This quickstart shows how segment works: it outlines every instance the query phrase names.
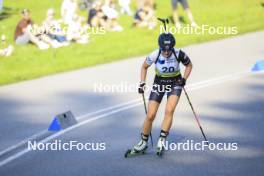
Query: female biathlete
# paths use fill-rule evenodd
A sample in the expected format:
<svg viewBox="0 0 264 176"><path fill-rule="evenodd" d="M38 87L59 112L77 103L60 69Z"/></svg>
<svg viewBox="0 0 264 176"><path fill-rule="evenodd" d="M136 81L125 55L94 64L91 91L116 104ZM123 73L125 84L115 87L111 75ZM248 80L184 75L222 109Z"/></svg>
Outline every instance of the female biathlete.
<svg viewBox="0 0 264 176"><path fill-rule="evenodd" d="M181 92L192 70L192 64L188 56L181 50L174 48L176 41L174 37L171 33L162 33L158 39L159 48L150 54L146 59L142 65L141 70L141 81L138 90L139 94L144 94L145 83L147 71L150 66L155 62L155 68L156 74L153 85L152 90L150 94L147 113L141 134L141 138L140 142L133 147L133 149L128 151L125 156L127 157L129 154L144 153L147 148L148 143L148 139L151 132L153 122L160 104L165 93L167 94L167 100L164 119L162 123L160 135L157 145L157 154L160 155L164 149L165 142L170 130L172 123L174 111L180 98ZM180 62L185 66L185 70L183 76L181 75L179 66Z"/></svg>

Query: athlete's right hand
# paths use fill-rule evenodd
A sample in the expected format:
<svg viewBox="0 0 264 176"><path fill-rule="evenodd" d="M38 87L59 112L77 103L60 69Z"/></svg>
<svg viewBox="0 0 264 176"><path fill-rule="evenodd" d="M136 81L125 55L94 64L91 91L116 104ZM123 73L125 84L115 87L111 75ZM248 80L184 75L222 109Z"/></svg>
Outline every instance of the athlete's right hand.
<svg viewBox="0 0 264 176"><path fill-rule="evenodd" d="M138 89L138 93L141 94L145 93L144 92L145 87L146 83L144 82L140 82Z"/></svg>

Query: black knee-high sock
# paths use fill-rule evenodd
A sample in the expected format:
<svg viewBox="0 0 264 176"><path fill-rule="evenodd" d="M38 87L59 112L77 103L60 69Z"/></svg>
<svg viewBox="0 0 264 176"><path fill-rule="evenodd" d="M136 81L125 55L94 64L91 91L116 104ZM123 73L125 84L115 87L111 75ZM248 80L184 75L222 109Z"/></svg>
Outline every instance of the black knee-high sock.
<svg viewBox="0 0 264 176"><path fill-rule="evenodd" d="M161 130L160 135L160 137L165 138L168 136L169 132L167 132L163 130Z"/></svg>
<svg viewBox="0 0 264 176"><path fill-rule="evenodd" d="M144 135L146 134L141 133L141 139L145 141L148 141L149 135Z"/></svg>

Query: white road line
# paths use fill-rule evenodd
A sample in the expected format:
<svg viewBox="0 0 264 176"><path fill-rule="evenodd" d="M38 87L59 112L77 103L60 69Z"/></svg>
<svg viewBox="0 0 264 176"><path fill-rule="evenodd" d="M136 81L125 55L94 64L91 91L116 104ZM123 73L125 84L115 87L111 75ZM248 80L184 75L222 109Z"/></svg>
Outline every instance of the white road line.
<svg viewBox="0 0 264 176"><path fill-rule="evenodd" d="M186 90L187 89L190 91L194 89L196 89L200 88L214 85L229 81L238 79L252 74L251 72L240 72L242 73L237 73L230 75L228 75L212 79L192 84L186 86Z"/></svg>
<svg viewBox="0 0 264 176"><path fill-rule="evenodd" d="M80 126L84 125L84 124L92 122L103 118L116 113L122 111L129 109L130 109L139 105L143 103L141 102L142 103L138 103L124 107L121 108L116 110L113 110L107 113L91 118L83 121L64 130L57 132L59 133L54 133L54 134L40 141L39 143L45 143L55 138L79 127ZM31 151L32 150L27 148L15 154L0 162L0 167L1 167L6 164L18 158Z"/></svg>
<svg viewBox="0 0 264 176"><path fill-rule="evenodd" d="M77 118L77 120L81 120L88 117L89 116L90 116L103 112L111 110L117 108L127 105L138 102L142 99L135 99L128 102L124 103L123 103L113 106L109 107L93 112L82 115Z"/></svg>
<svg viewBox="0 0 264 176"><path fill-rule="evenodd" d="M44 143L49 141L72 130L77 128L83 125L106 117L115 113L129 109L130 109L137 106L142 104L142 102L138 103L131 104L131 103L140 101L138 100L140 99L136 99L126 103L122 103L125 105L127 104L129 105L111 111L107 113L102 114L95 117L84 120L79 123L59 132L52 135L40 141L40 143ZM200 82L193 84L190 85L185 88L189 91L190 91L218 84L232 80L239 79L245 76L255 74L264 73L264 72L254 73L246 72L242 72L244 73L238 73L221 77ZM11 156L0 162L0 167L22 156L32 150L25 149ZM89 113L78 118L84 118L88 116L88 114L93 114L96 112L92 112L94 113ZM120 105L122 104L107 108L104 109L113 109L113 107L117 107L122 106ZM103 110L95 111L98 112L102 112L107 110Z"/></svg>
<svg viewBox="0 0 264 176"><path fill-rule="evenodd" d="M32 139L38 138L37 137L42 135L46 133L48 131L42 131L38 133L33 135L28 138L23 140L17 144L7 148L7 149L4 150L0 152L0 157L5 154L23 145L28 141Z"/></svg>

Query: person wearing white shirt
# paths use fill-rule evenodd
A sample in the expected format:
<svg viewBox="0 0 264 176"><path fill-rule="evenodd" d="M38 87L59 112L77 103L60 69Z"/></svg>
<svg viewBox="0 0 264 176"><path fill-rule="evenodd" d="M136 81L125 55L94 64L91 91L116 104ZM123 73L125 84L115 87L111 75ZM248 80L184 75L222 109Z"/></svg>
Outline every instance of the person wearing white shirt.
<svg viewBox="0 0 264 176"><path fill-rule="evenodd" d="M108 30L113 31L117 31L119 32L123 30L123 26L122 28L118 23L117 20L119 16L118 12L116 11L114 2L111 0L105 0L105 2L103 6L102 7L102 11L107 18L107 24L108 22L107 26Z"/></svg>
<svg viewBox="0 0 264 176"><path fill-rule="evenodd" d="M126 14L128 14L130 17L132 15L131 8L130 10L130 5L131 1L129 0L119 0L119 4L121 8L121 13Z"/></svg>
<svg viewBox="0 0 264 176"><path fill-rule="evenodd" d="M71 23L72 23L73 19L76 14L77 8L78 4L77 6L77 1L75 0L64 0L61 7L61 15L63 19L63 22L68 25Z"/></svg>

